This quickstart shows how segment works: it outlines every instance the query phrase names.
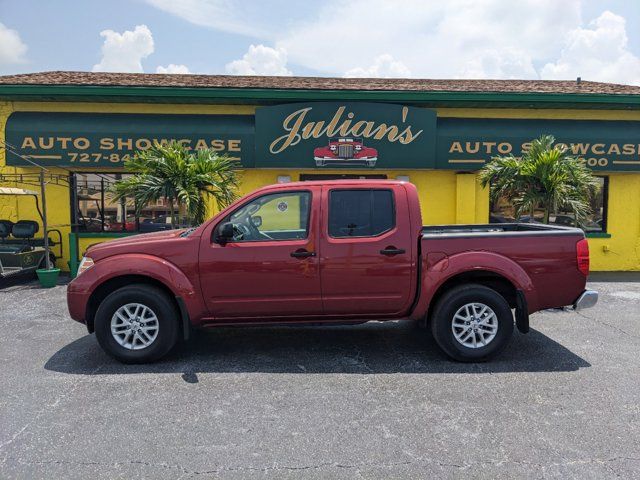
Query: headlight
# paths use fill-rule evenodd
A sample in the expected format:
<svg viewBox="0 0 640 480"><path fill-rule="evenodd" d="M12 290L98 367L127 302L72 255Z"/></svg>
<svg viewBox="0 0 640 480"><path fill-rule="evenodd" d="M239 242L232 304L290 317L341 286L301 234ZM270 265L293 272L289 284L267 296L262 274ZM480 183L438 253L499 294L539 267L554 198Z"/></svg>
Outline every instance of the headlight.
<svg viewBox="0 0 640 480"><path fill-rule="evenodd" d="M81 261L78 268L77 275L78 276L82 273L90 268L94 265L94 262L92 258L85 256L84 256Z"/></svg>

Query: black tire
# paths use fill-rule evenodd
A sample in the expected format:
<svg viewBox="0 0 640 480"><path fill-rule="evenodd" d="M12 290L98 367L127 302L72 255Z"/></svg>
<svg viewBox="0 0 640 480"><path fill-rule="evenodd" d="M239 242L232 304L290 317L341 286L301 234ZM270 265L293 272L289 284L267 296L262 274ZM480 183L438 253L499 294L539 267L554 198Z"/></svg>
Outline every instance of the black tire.
<svg viewBox="0 0 640 480"><path fill-rule="evenodd" d="M506 346L512 337L514 326L514 319L509 305L502 295L487 287L477 284L465 284L453 288L445 293L439 300L434 309L431 321L431 328L434 338L444 353L455 360L463 362L480 362L485 361L501 352ZM491 308L495 314L497 321L497 332L492 340L487 340L487 345L474 348L466 346L457 340L453 333L452 324L454 316L459 309L470 303L481 303Z"/></svg>
<svg viewBox="0 0 640 480"><path fill-rule="evenodd" d="M95 316L95 332L98 342L105 352L122 363L132 364L152 362L159 359L165 355L174 347L177 342L179 334L178 312L174 304L164 291L152 286L141 284L133 284L119 289L108 295L100 304ZM149 308L157 318L157 335L149 346L135 350L126 348L118 343L111 332L111 319L119 308L130 303L140 304Z"/></svg>

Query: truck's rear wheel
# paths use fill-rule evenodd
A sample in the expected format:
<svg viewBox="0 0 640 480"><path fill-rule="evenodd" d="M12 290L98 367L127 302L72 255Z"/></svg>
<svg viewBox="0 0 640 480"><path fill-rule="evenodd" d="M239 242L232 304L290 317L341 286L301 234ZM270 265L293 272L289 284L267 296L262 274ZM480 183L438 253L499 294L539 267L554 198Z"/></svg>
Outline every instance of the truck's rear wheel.
<svg viewBox="0 0 640 480"><path fill-rule="evenodd" d="M109 355L124 363L144 363L159 359L173 348L178 338L178 314L174 305L163 291L155 287L147 285L132 285L118 289L107 296L100 305L95 315L95 331L98 342Z"/></svg>
<svg viewBox="0 0 640 480"><path fill-rule="evenodd" d="M497 354L505 348L513 333L513 316L506 300L497 292L487 287L476 284L466 284L454 288L444 294L435 307L431 322L431 326L434 338L438 344L447 355L458 361L470 362L486 360Z"/></svg>

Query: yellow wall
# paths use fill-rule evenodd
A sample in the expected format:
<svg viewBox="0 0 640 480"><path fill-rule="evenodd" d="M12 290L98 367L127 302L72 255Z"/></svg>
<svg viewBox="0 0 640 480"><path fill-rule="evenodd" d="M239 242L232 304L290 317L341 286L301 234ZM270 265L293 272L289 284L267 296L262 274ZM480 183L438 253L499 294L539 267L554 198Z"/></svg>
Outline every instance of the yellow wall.
<svg viewBox="0 0 640 480"><path fill-rule="evenodd" d="M640 174L624 174L618 173L609 175L609 193L607 229L612 238L589 238L591 265L592 271L633 270L640 270Z"/></svg>
<svg viewBox="0 0 640 480"><path fill-rule="evenodd" d="M262 230L297 230L303 228L301 224L301 219L300 196L297 194L290 194L286 196L276 195L273 199L262 205L260 209L254 213L262 218ZM284 201L287 205L287 209L283 211L279 210L278 205Z"/></svg>
<svg viewBox="0 0 640 480"><path fill-rule="evenodd" d="M385 174L390 178L408 175L420 193L424 224L469 223L484 223L488 221L488 192L480 187L474 174L459 174L454 171L436 170L375 170L376 174ZM611 238L590 238L592 270L640 270L640 174L610 173L608 228ZM256 107L248 105L195 105L127 104L49 102L0 102L0 139L4 140L5 123L8 115L14 111L45 111L113 113L231 114L253 114ZM575 119L640 120L640 111L599 111L547 109L457 109L438 109L438 115L444 117ZM47 200L49 204L49 223L63 230L65 258L58 264L66 270L69 258L68 236L70 217L69 193L66 186L48 185ZM259 187L276 182L278 175L289 175L295 182L301 173L319 173L318 170L263 169L243 171L241 193L247 193ZM31 197L19 199L0 196L0 218L14 219L38 219ZM5 167L5 153L0 148L0 173L36 172L32 169ZM101 240L97 238L82 238L78 249L81 253L91 244ZM322 173L349 173L344 170L330 170L322 169ZM51 173L67 174L63 169L50 169ZM16 185L24 188L37 189L34 185ZM350 173L368 173L361 170Z"/></svg>

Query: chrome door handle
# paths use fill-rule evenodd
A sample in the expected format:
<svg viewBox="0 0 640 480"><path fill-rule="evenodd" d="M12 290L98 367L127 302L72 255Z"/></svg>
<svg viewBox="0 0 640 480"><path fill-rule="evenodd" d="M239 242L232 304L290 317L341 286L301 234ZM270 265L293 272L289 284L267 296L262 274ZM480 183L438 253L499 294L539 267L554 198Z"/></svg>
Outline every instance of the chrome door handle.
<svg viewBox="0 0 640 480"><path fill-rule="evenodd" d="M380 250L380 254L388 256L390 256L407 253L405 249L399 249L391 247L382 250Z"/></svg>
<svg viewBox="0 0 640 480"><path fill-rule="evenodd" d="M301 249L293 252L290 255L295 258L302 258L315 257L317 253L313 252L310 252L306 250Z"/></svg>

